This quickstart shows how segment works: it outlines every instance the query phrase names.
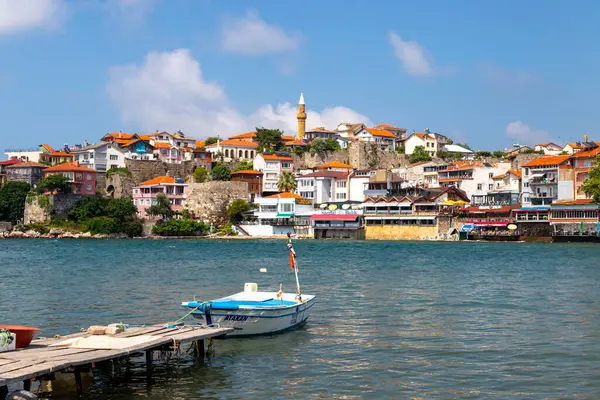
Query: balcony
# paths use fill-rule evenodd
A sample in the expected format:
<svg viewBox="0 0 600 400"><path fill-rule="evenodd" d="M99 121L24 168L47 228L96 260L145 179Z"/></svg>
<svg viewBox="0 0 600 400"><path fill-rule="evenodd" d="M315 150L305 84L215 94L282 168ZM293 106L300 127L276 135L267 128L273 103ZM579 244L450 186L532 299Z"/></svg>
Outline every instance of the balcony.
<svg viewBox="0 0 600 400"><path fill-rule="evenodd" d="M389 192L387 189L368 189L363 192L365 196L387 196Z"/></svg>

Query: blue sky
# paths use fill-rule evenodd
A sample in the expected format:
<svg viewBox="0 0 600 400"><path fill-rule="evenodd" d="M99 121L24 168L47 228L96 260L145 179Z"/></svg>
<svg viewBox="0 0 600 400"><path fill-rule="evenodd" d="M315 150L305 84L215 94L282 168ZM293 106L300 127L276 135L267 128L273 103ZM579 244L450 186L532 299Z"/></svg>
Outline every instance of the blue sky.
<svg viewBox="0 0 600 400"><path fill-rule="evenodd" d="M500 149L515 143L534 144L549 140L562 143L581 139L585 133L598 141L600 77L599 29L600 3L581 0L570 5L565 1L426 1L418 2L341 0L289 2L256 1L174 0L24 0L0 3L0 147L31 147L43 142L58 146L98 140L107 131L142 132L180 129L190 136L201 138L217 134L223 137L251 130L258 125L281 128L293 134L295 105L302 90L310 111L307 125L333 128L340 122L390 123L418 131L429 128L477 148Z"/></svg>

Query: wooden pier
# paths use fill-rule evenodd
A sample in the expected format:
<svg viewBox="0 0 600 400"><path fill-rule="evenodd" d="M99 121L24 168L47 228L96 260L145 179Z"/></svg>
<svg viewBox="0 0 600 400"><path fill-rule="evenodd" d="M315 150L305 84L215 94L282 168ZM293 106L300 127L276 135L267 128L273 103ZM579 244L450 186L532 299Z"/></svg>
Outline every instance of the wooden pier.
<svg viewBox="0 0 600 400"><path fill-rule="evenodd" d="M24 390L29 390L32 381L41 379L53 373L67 369L74 369L78 393L82 391L80 369L92 366L98 362L142 355L145 351L147 372L149 377L152 372L153 351L183 351L180 346L187 343L194 343L195 355L197 359L204 361L204 340L222 336L234 330L229 328L211 328L195 325L186 325L175 327L162 324L139 328L129 328L124 332L113 335L94 335L100 338L139 338L143 336L145 341L121 348L109 349L55 346L59 343L68 339L87 338L94 336L86 333L80 333L52 338L44 338L33 340L29 347L9 352L0 353L0 400L4 400L8 392L8 386L22 381Z"/></svg>

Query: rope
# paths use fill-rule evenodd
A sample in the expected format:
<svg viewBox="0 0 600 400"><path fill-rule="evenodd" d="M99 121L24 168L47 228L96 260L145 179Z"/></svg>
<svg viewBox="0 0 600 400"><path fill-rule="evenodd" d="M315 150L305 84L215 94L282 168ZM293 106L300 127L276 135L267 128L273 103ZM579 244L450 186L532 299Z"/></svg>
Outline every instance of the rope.
<svg viewBox="0 0 600 400"><path fill-rule="evenodd" d="M207 302L203 302L198 305L198 306L194 308L189 312L182 317L174 321L173 321L172 325L171 325L167 323L164 327L167 328L176 328L180 329L180 327L177 327L175 324L182 321L193 313L201 308Z"/></svg>

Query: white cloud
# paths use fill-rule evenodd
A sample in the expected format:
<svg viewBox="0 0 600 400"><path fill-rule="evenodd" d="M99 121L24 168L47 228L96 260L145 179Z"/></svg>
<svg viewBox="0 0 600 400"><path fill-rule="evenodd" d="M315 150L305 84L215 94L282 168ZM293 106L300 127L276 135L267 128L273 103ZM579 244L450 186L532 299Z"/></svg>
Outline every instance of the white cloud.
<svg viewBox="0 0 600 400"><path fill-rule="evenodd" d="M261 55L269 53L276 53L293 51L297 49L301 40L299 35L286 33L283 29L277 26L268 24L265 21L261 20L256 12L251 11L242 17L232 17L224 18L221 24L221 45L224 50L245 55Z"/></svg>
<svg viewBox="0 0 600 400"><path fill-rule="evenodd" d="M296 104L263 105L250 115L243 115L232 105L223 89L218 83L209 81L203 76L200 65L187 49L178 49L170 52L150 52L141 65L118 66L110 69L107 90L110 98L119 110L124 122L147 132L158 130L175 131L180 129L192 137L203 138L214 135L225 137L251 130L258 126L283 129L287 134L296 134ZM367 117L348 108L339 106L324 109L320 112L307 110L307 128L322 126L333 128L340 122L363 122L371 124Z"/></svg>
<svg viewBox="0 0 600 400"><path fill-rule="evenodd" d="M59 23L63 18L66 7L64 0L0 0L0 35L5 34L11 34L37 28L45 28L52 27Z"/></svg>
<svg viewBox="0 0 600 400"><path fill-rule="evenodd" d="M517 140L521 144L536 145L536 144L555 140L548 132L541 130L533 130L527 125L520 121L515 121L509 123L506 128L506 135L511 138Z"/></svg>
<svg viewBox="0 0 600 400"><path fill-rule="evenodd" d="M433 75L434 70L430 62L427 58L425 51L421 45L414 41L405 41L398 35L394 32L390 32L389 37L390 43L394 49L394 54L401 62L404 68L409 75L418 76Z"/></svg>

